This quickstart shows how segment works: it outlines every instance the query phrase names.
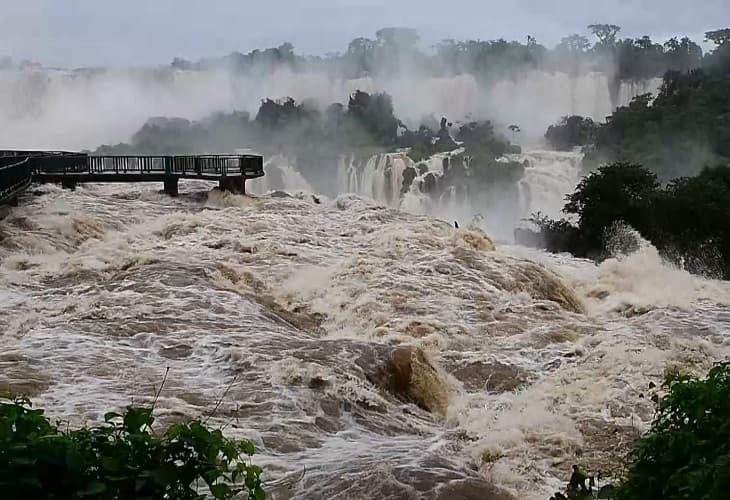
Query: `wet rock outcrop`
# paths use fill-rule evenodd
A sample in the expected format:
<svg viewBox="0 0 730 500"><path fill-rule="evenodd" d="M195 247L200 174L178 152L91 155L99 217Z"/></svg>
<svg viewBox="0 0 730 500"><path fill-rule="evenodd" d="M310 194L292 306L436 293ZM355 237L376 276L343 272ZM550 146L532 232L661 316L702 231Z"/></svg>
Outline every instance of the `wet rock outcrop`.
<svg viewBox="0 0 730 500"><path fill-rule="evenodd" d="M422 408L436 414L445 415L448 405L448 389L443 376L428 358L422 349L411 346L402 346L394 349L387 355L387 359L366 372L366 375L370 382L398 397L413 402Z"/></svg>
<svg viewBox="0 0 730 500"><path fill-rule="evenodd" d="M472 249L485 252L494 251L496 248L492 240L483 232L477 229L463 229L458 231L457 236L458 239Z"/></svg>
<svg viewBox="0 0 730 500"><path fill-rule="evenodd" d="M557 275L540 265L528 261L524 261L519 263L510 274L510 280L503 281L502 285L508 290L526 292L533 298L537 300L548 300L556 303L565 310L576 313L584 313L585 309L575 292L566 285Z"/></svg>

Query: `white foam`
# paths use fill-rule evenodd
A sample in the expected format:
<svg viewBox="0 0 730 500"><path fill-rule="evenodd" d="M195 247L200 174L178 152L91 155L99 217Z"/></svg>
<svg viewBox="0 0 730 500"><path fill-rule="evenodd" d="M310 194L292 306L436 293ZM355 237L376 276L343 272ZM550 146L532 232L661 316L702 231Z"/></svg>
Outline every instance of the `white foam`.
<svg viewBox="0 0 730 500"><path fill-rule="evenodd" d="M594 456L584 425L644 429L652 416L652 404L644 395L649 382L659 382L665 369L676 367L702 372L714 361L730 355L727 308L728 284L695 277L662 264L651 248L597 266L582 260L507 247L487 252L466 231L435 219L389 208L352 193L316 204L311 197L257 198L211 194L168 199L151 187L97 186L72 192L53 189L13 210L0 224L4 238L0 289L13 292L14 304L0 319L0 341L3 384L34 380L34 401L55 416L71 416L75 422L98 418L103 411L135 401L150 401L167 365L172 369L158 407L162 419L208 412L236 376L216 421L235 435L252 435L262 447L260 462L276 465L277 474L294 473L303 459L330 488L350 474L374 474L373 463L423 470L427 457L444 457L460 467L475 461L484 474L523 497L564 480L578 449L587 460ZM450 404L445 422L393 398L371 384L354 364L358 357L384 351L383 344L421 346L446 372L471 363L504 363L529 375L521 390L499 394L471 391L450 382ZM553 270L588 306L586 314L571 312L552 301L535 259ZM626 317L621 302L654 309ZM449 435L458 430L474 439L468 447ZM85 220L80 236L71 219ZM609 293L599 299L596 288Z"/></svg>

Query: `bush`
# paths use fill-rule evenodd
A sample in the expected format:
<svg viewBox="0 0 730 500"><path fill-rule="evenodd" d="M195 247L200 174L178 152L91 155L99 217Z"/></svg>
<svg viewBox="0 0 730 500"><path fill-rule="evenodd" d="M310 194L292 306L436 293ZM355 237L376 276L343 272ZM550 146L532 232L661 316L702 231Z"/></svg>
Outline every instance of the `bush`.
<svg viewBox="0 0 730 500"><path fill-rule="evenodd" d="M19 398L12 400L0 400L0 491L3 499L99 498L107 499L149 498L154 499L195 499L206 498L197 488L204 485L215 499L230 499L239 494L247 494L250 500L261 500L265 498L260 479L261 469L249 461L255 447L248 441L236 441L225 438L220 430L210 430L199 419L186 424L174 424L160 438L150 432L153 422L152 409L129 407L124 414L106 413L103 426L65 431L50 423L41 409L33 409L28 399Z"/></svg>
<svg viewBox="0 0 730 500"><path fill-rule="evenodd" d="M705 379L697 379L682 375L670 375L664 383L669 393L659 402L658 411L650 431L640 440L632 451L626 479L619 489L617 498L627 500L662 499L666 500L681 499L726 499L730 490L730 363L726 362L715 366Z"/></svg>
<svg viewBox="0 0 730 500"><path fill-rule="evenodd" d="M594 142L599 126L590 118L574 115L563 117L559 123L554 125L549 126L545 134L545 138L550 144L554 148L558 150L569 150L577 146L584 146Z"/></svg>

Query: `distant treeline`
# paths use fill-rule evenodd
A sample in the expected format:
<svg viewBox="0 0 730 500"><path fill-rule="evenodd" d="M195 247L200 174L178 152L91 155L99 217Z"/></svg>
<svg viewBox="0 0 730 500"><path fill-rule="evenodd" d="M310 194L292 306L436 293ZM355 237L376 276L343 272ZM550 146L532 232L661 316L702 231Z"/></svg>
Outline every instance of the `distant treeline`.
<svg viewBox="0 0 730 500"><path fill-rule="evenodd" d="M351 41L344 52L315 57L297 55L292 44L284 43L278 47L251 51L247 53L235 52L221 58L209 58L194 62L177 57L172 63L173 67L183 69L205 69L224 66L243 72L268 72L277 67L286 67L295 71L316 68L347 78L393 74L416 71L420 74L433 76L469 73L483 80L519 74L528 68L577 74L593 71L606 72L615 78L615 82L643 81L650 78L659 77L669 70L686 71L701 67L706 59L700 46L692 39L674 37L663 43L654 42L648 35L638 38L620 38L621 27L609 24L595 24L587 27L592 39L583 34L572 34L565 37L554 48L548 48L529 35L525 41L489 40L444 40L436 44L431 51L425 52L418 47L419 35L415 30L406 28L385 28L376 32L374 39L361 37ZM707 33L708 40L716 40L727 35L723 29Z"/></svg>

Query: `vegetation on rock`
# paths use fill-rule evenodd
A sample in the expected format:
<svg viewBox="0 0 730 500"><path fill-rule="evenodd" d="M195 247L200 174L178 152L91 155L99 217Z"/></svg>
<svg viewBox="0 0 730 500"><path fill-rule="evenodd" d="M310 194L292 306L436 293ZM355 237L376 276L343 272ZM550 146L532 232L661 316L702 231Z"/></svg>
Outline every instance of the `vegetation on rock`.
<svg viewBox="0 0 730 500"><path fill-rule="evenodd" d="M557 150L570 150L576 147L590 144L594 142L599 126L590 118L573 115L563 117L559 123L550 126L545 134L545 138L552 147Z"/></svg>
<svg viewBox="0 0 730 500"><path fill-rule="evenodd" d="M531 220L538 226L540 244L550 251L571 253L582 257L599 258L607 256L608 244L617 223L629 226L654 245L664 257L693 272L718 276L730 277L730 209L730 165L704 169L698 176L678 178L662 188L653 172L639 165L619 162L602 167L582 179L575 192L568 196L563 211L573 219L552 220L536 213Z"/></svg>

